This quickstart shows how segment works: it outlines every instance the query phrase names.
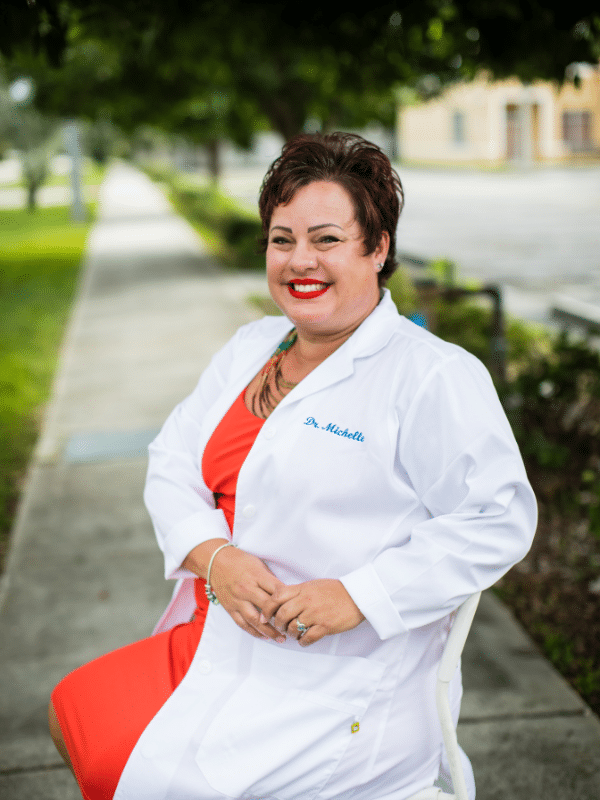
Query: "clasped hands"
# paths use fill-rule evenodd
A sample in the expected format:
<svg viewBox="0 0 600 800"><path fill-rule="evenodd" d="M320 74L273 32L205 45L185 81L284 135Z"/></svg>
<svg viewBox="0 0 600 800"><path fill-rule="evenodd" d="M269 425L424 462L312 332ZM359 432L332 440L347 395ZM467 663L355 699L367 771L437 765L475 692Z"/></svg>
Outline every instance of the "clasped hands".
<svg viewBox="0 0 600 800"><path fill-rule="evenodd" d="M210 579L211 586L221 604L238 626L256 638L268 638L283 643L286 634L295 637L302 646L308 646L326 636L350 630L360 624L364 617L341 582L335 579L317 579L289 586L279 581L260 559L235 547L227 547L218 553L212 565ZM193 549L182 565L204 579L203 562L207 564L206 554L214 551L220 541L212 540ZM298 622L302 623L300 632L297 627ZM303 625L307 631L301 633Z"/></svg>

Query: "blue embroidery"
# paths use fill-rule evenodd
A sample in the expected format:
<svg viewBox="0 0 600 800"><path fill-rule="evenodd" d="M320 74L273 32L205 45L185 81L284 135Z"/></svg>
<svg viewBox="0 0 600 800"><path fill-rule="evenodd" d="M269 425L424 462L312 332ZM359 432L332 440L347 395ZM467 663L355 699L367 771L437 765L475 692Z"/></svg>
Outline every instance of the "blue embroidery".
<svg viewBox="0 0 600 800"><path fill-rule="evenodd" d="M303 424L306 425L347 438L360 442L365 441L362 432L358 431L350 432L347 428L343 430L335 424L330 422L325 426L320 426L313 416L309 416Z"/></svg>

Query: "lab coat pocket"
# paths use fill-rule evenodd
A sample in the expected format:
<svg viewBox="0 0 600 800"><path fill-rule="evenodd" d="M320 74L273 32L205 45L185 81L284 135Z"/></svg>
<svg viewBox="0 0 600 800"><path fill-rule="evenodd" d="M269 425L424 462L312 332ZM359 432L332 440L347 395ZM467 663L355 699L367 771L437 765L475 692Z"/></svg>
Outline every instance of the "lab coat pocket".
<svg viewBox="0 0 600 800"><path fill-rule="evenodd" d="M362 658L291 652L258 642L253 658L250 672L216 715L207 729L196 757L196 762L212 788L230 797L256 797L283 800L309 800L319 792L337 767L354 733L360 734L360 722L380 681L384 666Z"/></svg>

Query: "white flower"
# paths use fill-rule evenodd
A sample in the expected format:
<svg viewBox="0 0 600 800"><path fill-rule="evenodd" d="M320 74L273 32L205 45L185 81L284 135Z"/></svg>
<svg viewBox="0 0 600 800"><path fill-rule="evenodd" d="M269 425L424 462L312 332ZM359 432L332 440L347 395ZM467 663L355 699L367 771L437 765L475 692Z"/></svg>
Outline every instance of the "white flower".
<svg viewBox="0 0 600 800"><path fill-rule="evenodd" d="M538 391L539 391L539 394L545 398L551 397L554 393L555 389L555 384L549 380L545 380L540 383Z"/></svg>

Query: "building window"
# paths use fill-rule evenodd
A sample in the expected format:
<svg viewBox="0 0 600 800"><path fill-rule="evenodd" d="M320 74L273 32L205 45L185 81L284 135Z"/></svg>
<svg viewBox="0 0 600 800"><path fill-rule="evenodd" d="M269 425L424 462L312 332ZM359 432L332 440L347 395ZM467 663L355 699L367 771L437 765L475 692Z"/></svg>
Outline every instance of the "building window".
<svg viewBox="0 0 600 800"><path fill-rule="evenodd" d="M465 133L465 113L457 110L453 112L452 119L452 140L454 144L459 145L464 144L466 140Z"/></svg>
<svg viewBox="0 0 600 800"><path fill-rule="evenodd" d="M562 137L565 144L574 152L579 152L592 149L591 130L591 113L588 111L564 111L562 117Z"/></svg>

